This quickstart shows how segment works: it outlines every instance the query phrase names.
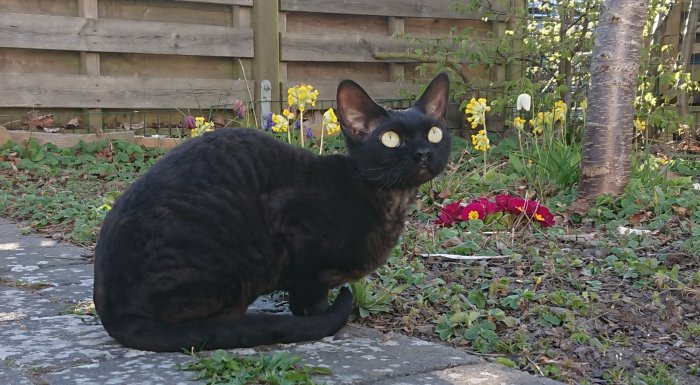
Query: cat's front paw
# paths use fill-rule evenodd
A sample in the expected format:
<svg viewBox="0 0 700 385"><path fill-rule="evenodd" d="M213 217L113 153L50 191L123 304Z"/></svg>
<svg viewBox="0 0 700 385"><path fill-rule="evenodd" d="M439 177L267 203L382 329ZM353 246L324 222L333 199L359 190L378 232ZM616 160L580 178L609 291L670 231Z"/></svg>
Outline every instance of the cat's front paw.
<svg viewBox="0 0 700 385"><path fill-rule="evenodd" d="M354 297L351 291L348 286L342 286L332 306L330 307L329 312L335 312L346 313L349 315L352 310Z"/></svg>

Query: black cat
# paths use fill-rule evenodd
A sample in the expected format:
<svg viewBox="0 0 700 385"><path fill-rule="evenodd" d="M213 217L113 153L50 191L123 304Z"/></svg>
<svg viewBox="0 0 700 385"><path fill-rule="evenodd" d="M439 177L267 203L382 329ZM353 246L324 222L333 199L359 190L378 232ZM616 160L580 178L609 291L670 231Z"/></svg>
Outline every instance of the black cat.
<svg viewBox="0 0 700 385"><path fill-rule="evenodd" d="M334 334L346 324L352 307L352 294L345 286L329 309L328 290L370 273L385 262L403 229L406 209L417 193L417 187L442 171L448 161L450 142L445 115L448 97L449 78L442 73L432 81L414 107L403 111L386 110L375 103L356 82L342 81L337 90L338 115L350 154L319 156L284 143L255 129L223 129L187 141L167 154L125 192L105 218L96 247L94 297L95 307L105 328L112 337L127 347L154 351L229 348L311 340ZM260 295L277 289L288 291L292 315L245 314L248 306Z"/></svg>

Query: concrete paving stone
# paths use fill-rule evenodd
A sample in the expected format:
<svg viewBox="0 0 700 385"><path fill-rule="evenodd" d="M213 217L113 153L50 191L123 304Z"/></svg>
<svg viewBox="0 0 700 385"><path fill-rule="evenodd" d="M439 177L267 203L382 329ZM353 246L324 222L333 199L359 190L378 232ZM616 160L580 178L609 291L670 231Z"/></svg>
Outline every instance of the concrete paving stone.
<svg viewBox="0 0 700 385"><path fill-rule="evenodd" d="M329 385L342 384L369 383L387 378L402 377L427 371L438 370L460 365L475 364L485 362L477 357L471 356L462 351L445 346L397 334L384 334L375 330L349 324L334 337L329 337L320 341L288 345L277 348L303 357L303 362L311 365L331 368L333 373L330 377L323 376L322 380Z"/></svg>
<svg viewBox="0 0 700 385"><path fill-rule="evenodd" d="M91 363L123 357L133 357L150 353L146 352L124 348L109 336L100 324L95 324L90 316L63 315L11 322L0 324L0 360L9 359L20 368L38 366L64 367Z"/></svg>
<svg viewBox="0 0 700 385"><path fill-rule="evenodd" d="M562 383L545 378L538 377L517 371L499 364L489 363L483 363L479 364L455 367L442 370L403 377L397 377L388 379L373 383L375 385L492 385L560 385Z"/></svg>
<svg viewBox="0 0 700 385"><path fill-rule="evenodd" d="M53 301L49 298L36 293L10 287L0 286L0 323L4 322L59 315L66 308L65 304L60 303Z"/></svg>
<svg viewBox="0 0 700 385"><path fill-rule="evenodd" d="M36 292L40 294L66 303L74 303L86 301L91 301L93 298L93 282L91 278L90 280L80 284L75 285L51 286Z"/></svg>
<svg viewBox="0 0 700 385"><path fill-rule="evenodd" d="M160 353L158 354L149 354L137 357L116 359L73 367L59 372L47 374L41 377L48 385L180 385L194 385L205 384L205 381L194 381L190 380L196 372L176 370L176 365L192 361L190 356L179 353Z"/></svg>
<svg viewBox="0 0 700 385"><path fill-rule="evenodd" d="M87 287L93 287L94 268L92 264L84 263L78 264L59 266L52 266L44 268L30 269L26 270L19 268L12 271L0 273L0 276L6 279L31 283L42 283L54 286L79 285Z"/></svg>
<svg viewBox="0 0 700 385"><path fill-rule="evenodd" d="M20 372L8 367L0 361L0 384L11 385L34 385L31 381Z"/></svg>

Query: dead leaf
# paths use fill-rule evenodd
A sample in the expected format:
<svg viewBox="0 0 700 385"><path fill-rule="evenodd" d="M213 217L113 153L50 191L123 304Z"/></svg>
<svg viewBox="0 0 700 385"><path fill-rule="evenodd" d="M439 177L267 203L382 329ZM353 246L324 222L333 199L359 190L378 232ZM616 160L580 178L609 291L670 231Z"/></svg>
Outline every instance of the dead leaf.
<svg viewBox="0 0 700 385"><path fill-rule="evenodd" d="M635 214L634 214L630 217L629 221L631 225L636 226L640 224L640 223L647 222L651 216L651 212L649 211L641 211Z"/></svg>
<svg viewBox="0 0 700 385"><path fill-rule="evenodd" d="M451 191L450 193L449 189L445 188L438 194L438 197L441 199L445 199L451 196Z"/></svg>
<svg viewBox="0 0 700 385"><path fill-rule="evenodd" d="M462 244L464 241L457 237L451 237L443 242L440 247L447 248L451 248Z"/></svg>
<svg viewBox="0 0 700 385"><path fill-rule="evenodd" d="M684 218L688 216L688 209L684 207L676 205L672 205L672 209L675 213L681 217L685 217Z"/></svg>
<svg viewBox="0 0 700 385"><path fill-rule="evenodd" d="M53 114L43 115L38 115L34 110L28 114L28 121L27 123L30 129L46 128L50 128L54 126L55 120Z"/></svg>
<svg viewBox="0 0 700 385"><path fill-rule="evenodd" d="M220 115L215 115L211 122L213 122L215 127L217 128L225 126L225 122L224 118Z"/></svg>
<svg viewBox="0 0 700 385"><path fill-rule="evenodd" d="M130 123L126 122L122 122L121 124L121 128L128 131L135 130L140 130L144 128L145 127L145 123L144 122Z"/></svg>
<svg viewBox="0 0 700 385"><path fill-rule="evenodd" d="M79 124L79 121L77 117L73 117L72 119L68 121L65 125L66 128L70 128L73 129L78 128Z"/></svg>

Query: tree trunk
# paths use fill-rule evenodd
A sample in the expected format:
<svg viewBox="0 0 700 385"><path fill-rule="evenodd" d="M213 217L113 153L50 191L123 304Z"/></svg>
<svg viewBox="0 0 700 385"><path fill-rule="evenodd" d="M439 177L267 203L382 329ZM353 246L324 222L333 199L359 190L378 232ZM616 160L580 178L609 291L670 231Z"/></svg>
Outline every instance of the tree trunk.
<svg viewBox="0 0 700 385"><path fill-rule="evenodd" d="M691 73L690 68L695 40L696 33L700 11L700 0L691 0L690 7L686 24L686 30L683 37L681 48L681 59L683 64L683 68L686 73ZM689 112L689 103L687 90L681 90L679 94L678 103L680 108L681 120L681 124L684 126L683 133L684 138L689 144L692 139L695 132L695 127L689 128L687 119Z"/></svg>
<svg viewBox="0 0 700 385"><path fill-rule="evenodd" d="M584 139L580 173L578 194L581 199L593 198L605 193L620 194L629 180L633 137L634 101L643 42L642 34L647 14L648 0L606 0L601 8L600 21L597 30L592 54L591 73L591 85L588 96L588 108L584 131Z"/></svg>

